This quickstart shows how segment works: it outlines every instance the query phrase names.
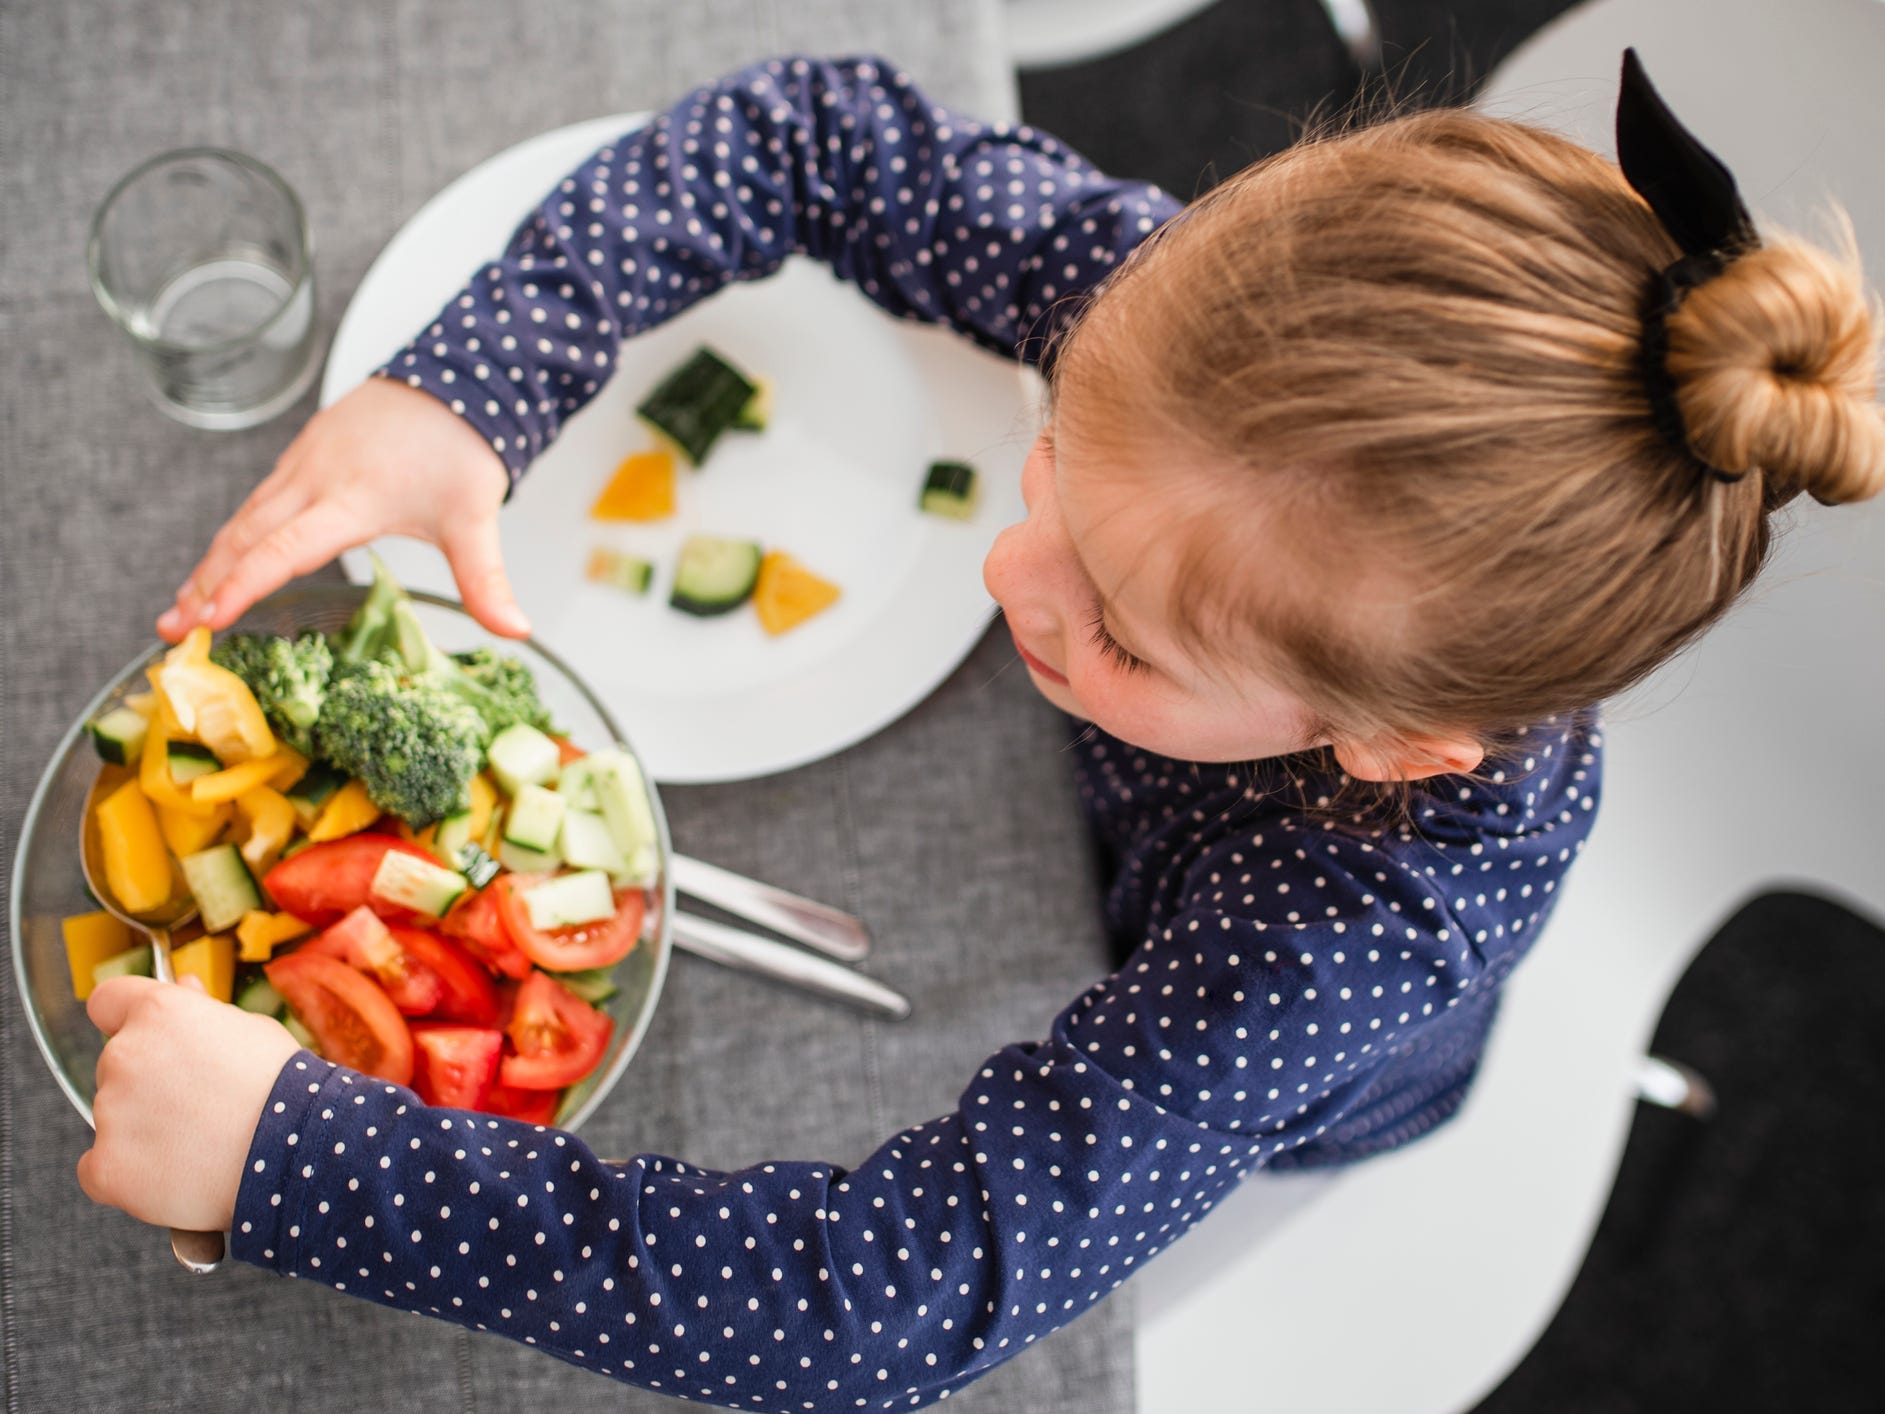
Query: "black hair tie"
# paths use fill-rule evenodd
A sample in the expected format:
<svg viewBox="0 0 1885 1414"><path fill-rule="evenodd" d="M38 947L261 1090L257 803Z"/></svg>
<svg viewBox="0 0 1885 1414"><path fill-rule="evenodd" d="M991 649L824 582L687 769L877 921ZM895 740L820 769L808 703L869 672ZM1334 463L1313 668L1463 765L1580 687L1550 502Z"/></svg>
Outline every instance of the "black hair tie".
<svg viewBox="0 0 1885 1414"><path fill-rule="evenodd" d="M1657 432L1719 481L1737 482L1746 474L1713 467L1690 443L1680 410L1675 382L1665 365L1668 348L1667 320L1693 288L1719 275L1731 260L1760 243L1730 170L1683 126L1654 89L1634 48L1625 50L1616 119L1617 153L1623 174L1685 254L1653 278L1643 304L1642 375Z"/></svg>

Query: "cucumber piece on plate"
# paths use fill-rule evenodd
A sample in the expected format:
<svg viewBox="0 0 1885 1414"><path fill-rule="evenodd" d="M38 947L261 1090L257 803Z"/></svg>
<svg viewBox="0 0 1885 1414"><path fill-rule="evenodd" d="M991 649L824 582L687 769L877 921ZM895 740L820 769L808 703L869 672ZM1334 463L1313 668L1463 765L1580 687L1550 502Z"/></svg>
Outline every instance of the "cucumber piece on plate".
<svg viewBox="0 0 1885 1414"><path fill-rule="evenodd" d="M129 976L152 977L154 972L153 948L146 942L105 958L96 963L93 968L94 986L115 977Z"/></svg>
<svg viewBox="0 0 1885 1414"><path fill-rule="evenodd" d="M554 852L568 806L566 798L541 786L524 784L515 794L508 809L502 839L524 848L545 853Z"/></svg>
<svg viewBox="0 0 1885 1414"><path fill-rule="evenodd" d="M674 370L642 400L635 411L642 420L676 448L691 466L700 467L720 435L733 425L757 393L757 385L716 352L704 346Z"/></svg>
<svg viewBox="0 0 1885 1414"><path fill-rule="evenodd" d="M285 1000L266 978L258 973L237 989L233 1003L240 1009L254 1013L279 1017L285 1008Z"/></svg>
<svg viewBox="0 0 1885 1414"><path fill-rule="evenodd" d="M398 850L388 850L382 858L368 890L369 897L434 918L442 917L469 888L469 880L462 874Z"/></svg>
<svg viewBox="0 0 1885 1414"><path fill-rule="evenodd" d="M637 762L624 751L609 750L592 754L596 797L602 813L622 857L632 862L638 849L655 844L656 834L646 786Z"/></svg>
<svg viewBox="0 0 1885 1414"><path fill-rule="evenodd" d="M564 861L572 867L602 869L613 875L627 872L627 858L616 842L605 818L600 813L572 808L563 816L557 850Z"/></svg>
<svg viewBox="0 0 1885 1414"><path fill-rule="evenodd" d="M121 706L100 716L87 726L98 755L108 763L123 766L135 764L140 758L148 732L149 723L145 717L129 707Z"/></svg>
<svg viewBox="0 0 1885 1414"><path fill-rule="evenodd" d="M190 891L197 904L204 929L209 933L220 933L235 926L246 912L262 908L261 896L253 877L235 845L223 844L183 857L180 864Z"/></svg>
<svg viewBox="0 0 1885 1414"><path fill-rule="evenodd" d="M616 995L620 990L614 979L612 968L596 968L583 971L551 974L557 981L575 995L592 1005L596 1005Z"/></svg>
<svg viewBox="0 0 1885 1414"><path fill-rule="evenodd" d="M285 794L295 809L297 817L304 827L312 825L332 795L347 782L345 774L326 764L317 762L313 764Z"/></svg>
<svg viewBox="0 0 1885 1414"><path fill-rule="evenodd" d="M919 500L920 507L924 512L964 521L972 519L978 499L978 480L976 470L967 463L956 461L937 461L930 465Z"/></svg>
<svg viewBox="0 0 1885 1414"><path fill-rule="evenodd" d="M589 581L606 585L636 596L645 594L652 581L654 567L650 561L605 547L595 547L591 552L585 570L585 578Z"/></svg>
<svg viewBox="0 0 1885 1414"><path fill-rule="evenodd" d="M173 780L181 786L198 778L223 770L222 764L209 748L198 743L178 740L169 742L166 747L169 770Z"/></svg>
<svg viewBox="0 0 1885 1414"><path fill-rule="evenodd" d="M765 430L771 420L773 401L773 386L770 380L763 377L754 378L755 390L734 421L733 426L736 430L754 432Z"/></svg>
<svg viewBox="0 0 1885 1414"><path fill-rule="evenodd" d="M561 861L555 853L535 851L501 840L497 843L497 859L504 869L517 873L545 874L555 872Z"/></svg>
<svg viewBox="0 0 1885 1414"><path fill-rule="evenodd" d="M600 870L585 870L551 879L521 892L532 927L544 932L598 921L613 916L616 910L614 892L607 874Z"/></svg>
<svg viewBox="0 0 1885 1414"><path fill-rule="evenodd" d="M698 534L690 537L682 544L669 603L675 609L702 617L728 613L748 601L755 588L763 555L762 547L756 542Z"/></svg>
<svg viewBox="0 0 1885 1414"><path fill-rule="evenodd" d="M524 785L549 785L555 781L559 772L560 752L555 742L542 732L526 723L518 722L498 733L488 748L487 759L492 773L505 793L514 798Z"/></svg>

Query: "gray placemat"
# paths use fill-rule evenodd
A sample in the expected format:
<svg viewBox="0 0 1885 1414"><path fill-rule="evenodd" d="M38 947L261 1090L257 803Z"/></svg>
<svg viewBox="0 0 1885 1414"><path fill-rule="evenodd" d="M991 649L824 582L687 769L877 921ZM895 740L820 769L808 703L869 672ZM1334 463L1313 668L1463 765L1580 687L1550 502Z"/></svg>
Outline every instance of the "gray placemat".
<svg viewBox="0 0 1885 1414"><path fill-rule="evenodd" d="M195 434L144 406L114 332L90 301L81 260L87 219L111 181L154 150L202 142L238 147L274 164L306 199L315 232L322 313L329 330L369 260L425 198L469 165L535 132L601 113L662 105L690 83L769 52L879 50L899 57L941 98L994 117L1013 113L996 0L617 0L612 4L338 0L317 7L7 0L0 10L0 689L0 862L8 876L30 789L59 733L97 685L148 642L148 620L313 405L248 434ZM997 634L931 699L896 726L836 759L764 782L667 793L676 838L687 850L839 902L871 919L882 942L871 968L914 996L917 1016L894 1029L693 961L679 960L642 1055L585 1136L604 1155L653 1149L724 1167L780 1156L854 1162L899 1126L946 1110L978 1061L1007 1040L1042 1035L1053 1013L1105 967L1093 883L1068 778L1063 721L1033 695ZM0 987L0 1329L7 1411L513 1411L579 1407L647 1411L680 1407L506 1343L239 1267L199 1281L175 1268L161 1234L87 1202L72 1174L90 1134L45 1073L5 969ZM1125 1414L1133 1405L1129 1289L950 1403L969 1410Z"/></svg>

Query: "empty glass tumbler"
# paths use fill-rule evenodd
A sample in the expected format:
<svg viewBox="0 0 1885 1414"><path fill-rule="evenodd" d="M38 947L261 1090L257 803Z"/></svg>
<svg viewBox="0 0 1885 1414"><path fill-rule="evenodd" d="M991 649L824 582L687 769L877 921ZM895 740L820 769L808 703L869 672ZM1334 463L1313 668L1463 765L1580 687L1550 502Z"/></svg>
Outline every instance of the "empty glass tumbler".
<svg viewBox="0 0 1885 1414"><path fill-rule="evenodd" d="M319 363L310 239L303 209L293 190L266 165L237 152L197 147L161 154L132 171L113 188L94 217L87 254L92 287L100 304L131 341L158 407L182 422L203 428L230 429L254 426L285 410L305 391Z"/></svg>

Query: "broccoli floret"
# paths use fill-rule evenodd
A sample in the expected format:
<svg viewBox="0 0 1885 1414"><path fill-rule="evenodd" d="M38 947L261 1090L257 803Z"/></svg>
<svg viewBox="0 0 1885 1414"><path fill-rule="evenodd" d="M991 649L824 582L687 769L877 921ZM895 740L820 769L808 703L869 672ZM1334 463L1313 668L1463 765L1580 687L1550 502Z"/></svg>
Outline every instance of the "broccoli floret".
<svg viewBox="0 0 1885 1414"><path fill-rule="evenodd" d="M211 653L212 661L236 674L253 691L271 727L285 744L304 755L313 754L313 727L321 712L333 666L333 656L325 635L310 631L295 639L259 634L237 634L226 637Z"/></svg>
<svg viewBox="0 0 1885 1414"><path fill-rule="evenodd" d="M393 629L392 615L395 606L409 601L407 594L377 555L368 551L374 570L374 579L367 596L343 630L335 636L333 646L335 657L340 663L357 663L376 658L392 643Z"/></svg>
<svg viewBox="0 0 1885 1414"><path fill-rule="evenodd" d="M471 704L423 677L408 676L384 657L336 667L315 733L319 757L362 781L373 803L418 829L469 807L469 783L481 765L490 731Z"/></svg>
<svg viewBox="0 0 1885 1414"><path fill-rule="evenodd" d="M519 721L545 732L552 731L552 717L539 697L533 675L518 658L500 655L487 647L451 655L463 672L486 689L490 695L487 706L483 710L494 734Z"/></svg>

